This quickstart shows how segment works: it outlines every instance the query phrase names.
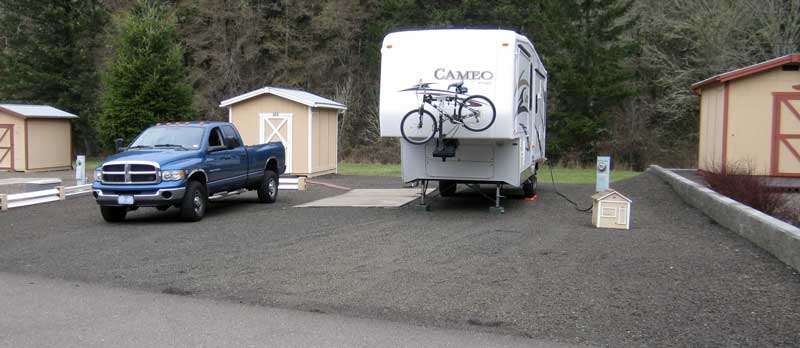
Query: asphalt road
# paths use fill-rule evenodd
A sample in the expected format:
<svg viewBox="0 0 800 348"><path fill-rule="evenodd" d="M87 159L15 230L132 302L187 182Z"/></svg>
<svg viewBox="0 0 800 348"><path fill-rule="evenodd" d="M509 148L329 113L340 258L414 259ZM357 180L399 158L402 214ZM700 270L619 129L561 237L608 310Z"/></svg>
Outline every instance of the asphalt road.
<svg viewBox="0 0 800 348"><path fill-rule="evenodd" d="M5 315L0 316L0 347L16 348L23 347L113 347L117 348L242 347L348 347L352 348L401 347L483 348L487 347L578 348L555 343L512 336L415 326L387 321L364 319L247 305L196 298L165 295L125 289L107 288L98 285L0 273L0 310Z"/></svg>
<svg viewBox="0 0 800 348"><path fill-rule="evenodd" d="M295 205L341 192L317 185L305 192L282 192L276 205L259 205L252 193L212 205L204 221L191 224L177 222L177 209L162 213L150 208L135 211L126 224L105 224L90 197L0 213L0 271L88 282L109 286L365 318L521 336L567 343L615 347L657 346L662 347L709 346L800 347L800 275L750 242L721 227L681 201L668 186L654 176L647 174L613 185L633 200L631 231L592 229L589 214L577 212L546 185L540 185L540 198L532 202L509 198L504 216L487 213L488 202L473 193L433 201L433 213L419 212L411 206L399 209L319 208L291 208ZM398 178L331 177L320 180L351 187L400 187ZM561 191L586 205L594 187L588 185L560 185Z"/></svg>

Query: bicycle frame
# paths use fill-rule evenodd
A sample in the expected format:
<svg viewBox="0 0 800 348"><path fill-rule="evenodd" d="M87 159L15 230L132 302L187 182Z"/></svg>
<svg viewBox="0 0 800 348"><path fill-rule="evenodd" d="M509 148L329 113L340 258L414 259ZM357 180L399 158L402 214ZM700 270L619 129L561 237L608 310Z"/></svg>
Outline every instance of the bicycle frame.
<svg viewBox="0 0 800 348"><path fill-rule="evenodd" d="M438 112L439 116L437 128L439 139L443 139L444 118L447 118L452 124L463 125L463 122L455 110L458 110L459 106L466 105L462 102L467 98L458 98L458 91L454 91L452 96L446 95L434 97L434 95L428 92L428 88L422 88L423 99L419 108L420 116L424 109L424 105L427 104L434 108ZM452 98L453 114L446 112L442 106L446 103L450 103L450 98ZM439 105L434 103L438 101Z"/></svg>

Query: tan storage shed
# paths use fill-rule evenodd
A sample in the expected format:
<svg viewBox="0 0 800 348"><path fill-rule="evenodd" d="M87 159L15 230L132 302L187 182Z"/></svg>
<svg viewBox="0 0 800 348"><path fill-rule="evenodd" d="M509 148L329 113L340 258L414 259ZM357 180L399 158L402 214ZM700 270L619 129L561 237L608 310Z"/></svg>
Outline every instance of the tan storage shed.
<svg viewBox="0 0 800 348"><path fill-rule="evenodd" d="M800 54L792 54L715 76L692 85L693 91L700 96L700 116L698 169L708 171L718 168L723 169L733 166L748 165L758 175L792 177L800 177Z"/></svg>
<svg viewBox="0 0 800 348"><path fill-rule="evenodd" d="M338 113L347 109L343 104L303 91L271 87L265 87L221 102L219 107L227 107L229 112L229 122L235 124L247 146L275 141L282 141L286 147L287 159L287 174L310 177L338 172Z"/></svg>
<svg viewBox="0 0 800 348"><path fill-rule="evenodd" d="M39 105L0 104L0 170L31 171L62 170L72 168L71 139L71 120L78 119L76 115L49 106Z"/></svg>

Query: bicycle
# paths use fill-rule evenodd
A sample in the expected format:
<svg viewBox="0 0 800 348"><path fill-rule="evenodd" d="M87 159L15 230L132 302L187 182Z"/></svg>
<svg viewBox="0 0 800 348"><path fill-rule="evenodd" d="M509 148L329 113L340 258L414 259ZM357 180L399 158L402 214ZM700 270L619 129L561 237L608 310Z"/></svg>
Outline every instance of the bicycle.
<svg viewBox="0 0 800 348"><path fill-rule="evenodd" d="M414 91L418 94L422 94L423 98L419 108L411 110L401 120L401 133L404 139L413 144L419 145L427 143L439 132L439 139L444 139L443 129L445 117L451 124L462 125L469 130L476 132L484 131L493 125L496 117L496 110L494 104L486 97L479 95L467 96L467 89L462 81L448 86L447 90L430 89L431 83L419 83L412 87L400 91ZM431 105L439 114L438 122L431 112L425 109L425 104ZM458 112L452 113L446 111L450 106ZM454 92L449 90L454 87Z"/></svg>

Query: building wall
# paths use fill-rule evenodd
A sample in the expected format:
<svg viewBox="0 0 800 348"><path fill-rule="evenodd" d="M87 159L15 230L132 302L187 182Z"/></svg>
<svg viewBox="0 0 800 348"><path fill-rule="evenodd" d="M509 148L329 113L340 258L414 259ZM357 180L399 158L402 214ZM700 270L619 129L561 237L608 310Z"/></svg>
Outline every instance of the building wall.
<svg viewBox="0 0 800 348"><path fill-rule="evenodd" d="M0 111L0 124L10 124L14 126L13 132L14 140L14 170L21 171L25 171L25 122L23 118L11 115Z"/></svg>
<svg viewBox="0 0 800 348"><path fill-rule="evenodd" d="M773 92L799 92L791 87L800 83L800 72L794 71L784 71L780 67L750 76L735 80L730 83L727 158L728 164L743 163L750 163L757 174L764 175L770 174L772 135Z"/></svg>
<svg viewBox="0 0 800 348"><path fill-rule="evenodd" d="M231 105L231 121L238 129L246 145L254 145L260 143L259 124L259 113L292 113L292 144L291 148L292 164L292 174L308 174L308 112L309 108L305 105L272 95L262 95Z"/></svg>
<svg viewBox="0 0 800 348"><path fill-rule="evenodd" d="M71 168L71 129L69 120L53 119L40 119L28 118L28 139L27 143L28 159L28 170L46 169L67 168Z"/></svg>
<svg viewBox="0 0 800 348"><path fill-rule="evenodd" d="M331 171L335 171L337 166L337 128L338 124L337 113L335 109L325 109L313 108L312 149L312 172Z"/></svg>
<svg viewBox="0 0 800 348"><path fill-rule="evenodd" d="M722 84L701 90L700 103L699 151L698 162L698 169L710 171L716 166L720 166L722 161L723 118L724 98L724 89Z"/></svg>

